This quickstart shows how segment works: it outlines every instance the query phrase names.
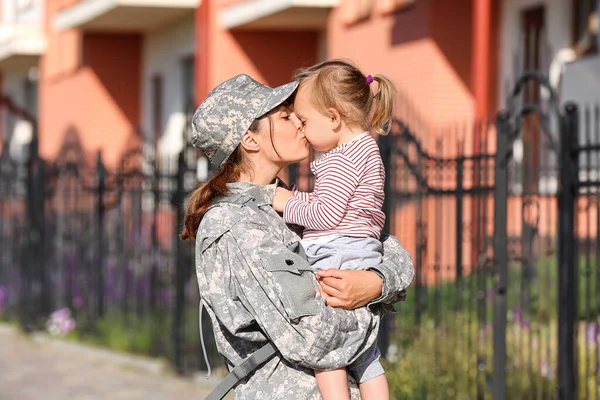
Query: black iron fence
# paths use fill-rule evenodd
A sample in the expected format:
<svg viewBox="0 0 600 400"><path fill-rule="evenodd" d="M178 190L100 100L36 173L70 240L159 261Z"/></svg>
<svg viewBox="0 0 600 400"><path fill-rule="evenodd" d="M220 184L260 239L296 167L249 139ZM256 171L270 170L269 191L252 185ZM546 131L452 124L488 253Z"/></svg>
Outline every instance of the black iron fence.
<svg viewBox="0 0 600 400"><path fill-rule="evenodd" d="M198 332L198 293L194 270L193 244L180 241L177 235L182 222L181 211L185 196L195 187L198 152L186 145L179 154L158 156L136 132L131 133L127 149L116 167L106 168L101 152L90 158L83 150L76 131L67 132L56 162L48 163L38 156L35 142L25 145L31 155L25 160L16 161L9 150L19 147L13 143L4 142L0 162L0 318L17 319L26 330L47 329L54 311L67 309L77 326L69 335L115 348L169 358L180 373L206 369L202 358ZM3 112L16 115L18 108L3 107ZM59 332L65 334L73 326L58 326ZM19 115L35 127L35 120L29 116ZM209 343L210 351L216 356L216 348ZM219 357L211 357L219 364Z"/></svg>
<svg viewBox="0 0 600 400"><path fill-rule="evenodd" d="M402 399L598 398L600 391L600 256L600 201L600 106L579 108L571 103L559 111L552 100L549 104L528 104L522 95L528 85L548 86L543 76L528 72L517 82L507 111L499 113L495 120L440 131L414 128L394 120L391 135L378 137L386 172L386 229L398 237L413 256L417 273L406 302L397 305L398 313L383 321L380 342L393 394ZM197 308L199 296L194 274L193 245L177 239L184 196L195 186L198 152L187 145L178 155L157 157L138 135L132 134L129 148L117 167L107 168L99 152L91 161L84 155L75 132L68 134L59 157L52 164L37 157L35 139L26 162L16 162L5 142L0 158L0 317L17 318L26 329L43 329L52 311L68 307L78 327L70 334L114 347L168 357L180 373L204 368L199 342ZM314 183L306 161L287 170L287 178L308 191ZM5 101L3 109L35 124L34 120ZM213 338L208 325L204 337Z"/></svg>
<svg viewBox="0 0 600 400"><path fill-rule="evenodd" d="M417 270L416 280L408 304L400 304L394 343L399 343L402 351L397 365L414 358L414 369L399 369L401 373L411 376L395 388L401 393L403 384L411 389L399 398L531 398L590 399L599 395L598 274L598 218L597 214L599 129L599 105L579 109L572 103L558 111L553 98L548 104L532 104L519 100L533 80L536 90L548 86L546 79L538 73L526 73L517 82L507 112L499 113L494 125L483 123L455 138L452 130L435 136L421 135L422 142L404 126L396 123L392 137L381 138L383 156L388 155L388 208L390 228L413 253ZM475 144L465 150L464 142Z"/></svg>

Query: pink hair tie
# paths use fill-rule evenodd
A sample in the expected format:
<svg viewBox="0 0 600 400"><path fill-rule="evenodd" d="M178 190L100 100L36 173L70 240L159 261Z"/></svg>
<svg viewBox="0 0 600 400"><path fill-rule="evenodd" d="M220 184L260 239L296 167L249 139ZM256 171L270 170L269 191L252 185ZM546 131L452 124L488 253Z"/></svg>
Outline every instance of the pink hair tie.
<svg viewBox="0 0 600 400"><path fill-rule="evenodd" d="M372 80L374 80L372 76L370 75L368 75L366 79L369 85L370 84L374 81Z"/></svg>

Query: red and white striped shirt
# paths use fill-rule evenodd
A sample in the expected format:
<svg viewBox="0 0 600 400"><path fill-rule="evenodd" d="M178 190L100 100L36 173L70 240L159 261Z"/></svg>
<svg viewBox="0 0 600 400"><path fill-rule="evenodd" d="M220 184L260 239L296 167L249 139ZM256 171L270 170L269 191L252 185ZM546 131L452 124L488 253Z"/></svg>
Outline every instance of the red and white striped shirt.
<svg viewBox="0 0 600 400"><path fill-rule="evenodd" d="M349 142L341 145L326 153L309 165L316 179L313 193L298 192L286 202L284 213L284 221L306 227L303 234L303 239L322 237L332 235L342 235L354 237L370 237L379 238L385 222L385 215L381 210L384 199L385 170L377 144L368 132L364 132Z"/></svg>

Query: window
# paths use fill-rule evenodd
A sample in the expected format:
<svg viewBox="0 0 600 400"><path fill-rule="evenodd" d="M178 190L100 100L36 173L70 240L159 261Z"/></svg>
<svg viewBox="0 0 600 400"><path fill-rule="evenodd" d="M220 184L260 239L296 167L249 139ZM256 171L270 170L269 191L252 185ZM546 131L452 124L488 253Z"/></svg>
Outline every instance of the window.
<svg viewBox="0 0 600 400"><path fill-rule="evenodd" d="M573 16L572 28L573 42L574 49L578 57L597 53L598 49L598 42L600 18L600 14L599 10L600 6L598 0L572 0L573 10L572 14Z"/></svg>
<svg viewBox="0 0 600 400"><path fill-rule="evenodd" d="M32 116L37 117L38 107L38 70L36 67L32 67L28 72L28 75L25 79L24 84L24 105L26 109Z"/></svg>
<svg viewBox="0 0 600 400"><path fill-rule="evenodd" d="M183 99L184 111L191 116L195 108L194 95L195 82L194 77L194 66L195 68L194 56L184 57L181 64L182 74L182 87Z"/></svg>
<svg viewBox="0 0 600 400"><path fill-rule="evenodd" d="M162 75L158 74L153 77L151 86L152 88L152 133L153 142L156 148L158 141L162 135L163 123L163 79Z"/></svg>
<svg viewBox="0 0 600 400"><path fill-rule="evenodd" d="M195 82L194 76L195 60L193 55L181 59L181 75L182 79L181 83L182 85L181 90L183 109L186 117L185 134L184 133L185 146L191 147L191 138L192 134L190 121L191 121L195 108L195 86L194 82ZM198 180L201 181L206 181L207 177L205 173L209 170L203 166L199 166L197 170L199 171ZM199 160L203 158L200 156ZM203 174L199 172L204 171Z"/></svg>

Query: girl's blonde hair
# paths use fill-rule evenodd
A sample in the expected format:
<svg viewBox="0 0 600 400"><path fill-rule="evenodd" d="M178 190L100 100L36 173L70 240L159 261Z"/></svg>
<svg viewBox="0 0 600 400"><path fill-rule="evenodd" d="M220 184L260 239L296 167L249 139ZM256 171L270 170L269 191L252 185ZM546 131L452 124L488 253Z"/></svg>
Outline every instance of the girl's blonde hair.
<svg viewBox="0 0 600 400"><path fill-rule="evenodd" d="M316 109L324 115L328 115L330 109L337 110L346 124L353 126L358 126L366 131L372 127L380 134L384 135L388 134L391 128L390 122L392 118L394 101L396 90L394 85L389 79L382 75L373 75L373 80L379 84L378 93L373 94L370 84L365 75L353 64L344 60L329 60L307 68L301 69L296 72L295 77L300 83L298 91L303 90L309 87L311 91L312 102Z"/></svg>

